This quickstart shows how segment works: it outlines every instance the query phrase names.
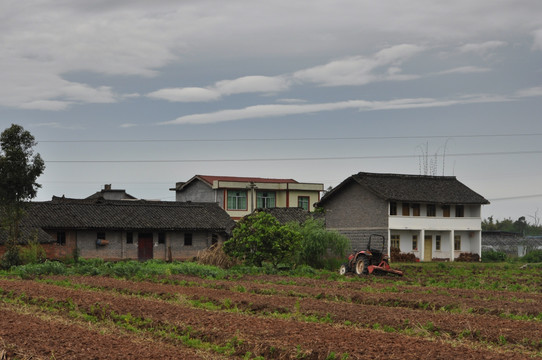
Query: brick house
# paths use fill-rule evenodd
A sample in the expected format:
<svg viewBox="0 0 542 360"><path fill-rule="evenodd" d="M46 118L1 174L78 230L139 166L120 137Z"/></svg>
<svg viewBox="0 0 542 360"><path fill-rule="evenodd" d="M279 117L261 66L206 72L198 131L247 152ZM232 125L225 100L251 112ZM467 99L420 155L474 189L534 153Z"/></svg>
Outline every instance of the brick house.
<svg viewBox="0 0 542 360"><path fill-rule="evenodd" d="M320 193L323 189L323 184L311 183L300 183L293 179L278 179L251 177L217 176L197 175L186 182L177 182L175 188L169 189L176 192L176 201L215 202L229 214L233 219L238 220L259 208L301 208L308 211L314 211L313 204L320 200Z"/></svg>
<svg viewBox="0 0 542 360"><path fill-rule="evenodd" d="M233 220L215 203L188 203L136 200L75 199L55 198L51 201L30 203L23 225L30 232L37 232L49 258L59 258L72 255L77 247L80 257L89 258L102 258L107 260L138 259L184 260L196 256L199 251L207 248L213 244L225 240L234 224Z"/></svg>
<svg viewBox="0 0 542 360"><path fill-rule="evenodd" d="M316 205L324 209L327 228L336 230L349 237L353 248L360 249L366 247L368 236L374 233L383 235L387 239L388 251L392 247L399 248L401 252L412 253L422 261L430 261L434 259L454 260L463 252L481 255L481 206L490 202L451 176L432 176L370 173L361 172L351 176L323 196Z"/></svg>

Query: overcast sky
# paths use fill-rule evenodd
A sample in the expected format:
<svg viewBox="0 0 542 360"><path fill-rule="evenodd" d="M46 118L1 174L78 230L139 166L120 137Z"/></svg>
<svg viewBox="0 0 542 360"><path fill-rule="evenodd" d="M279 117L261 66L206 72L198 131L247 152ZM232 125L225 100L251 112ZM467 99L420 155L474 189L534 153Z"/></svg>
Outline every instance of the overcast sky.
<svg viewBox="0 0 542 360"><path fill-rule="evenodd" d="M491 201L483 210L483 217L514 218L525 215L530 222L542 212L542 0L373 1L351 0L272 1L74 0L5 0L0 3L0 129L16 122L31 132L39 143L36 148L47 163L37 200L49 200L52 196L85 197L110 184L139 198L174 200L173 185L197 174L288 178L334 186L359 171L414 174L452 175Z"/></svg>

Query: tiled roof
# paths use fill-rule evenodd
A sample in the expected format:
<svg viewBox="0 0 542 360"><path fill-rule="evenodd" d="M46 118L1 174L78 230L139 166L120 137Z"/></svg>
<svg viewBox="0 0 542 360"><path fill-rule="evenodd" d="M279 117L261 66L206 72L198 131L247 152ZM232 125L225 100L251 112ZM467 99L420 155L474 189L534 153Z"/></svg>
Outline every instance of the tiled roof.
<svg viewBox="0 0 542 360"><path fill-rule="evenodd" d="M295 222L302 223L311 217L316 219L320 219L324 220L323 214L317 214L309 212L301 208L283 208L275 207L277 208L263 209L258 209L255 211L263 211L268 213L274 216L281 224L285 224L289 222Z"/></svg>
<svg viewBox="0 0 542 360"><path fill-rule="evenodd" d="M130 200L98 200L94 201L70 199L65 199L47 202L38 202L32 203L28 211L28 224L45 229L83 229L138 230L186 230L229 231L234 223L227 213L215 203L166 202L158 201Z"/></svg>
<svg viewBox="0 0 542 360"><path fill-rule="evenodd" d="M346 184L354 182L366 188L381 198L391 201L402 201L426 203L455 204L487 204L490 202L460 182L453 176L435 176L415 175L387 174L369 173L361 172L348 178L328 193L321 199L320 204L324 203L330 198Z"/></svg>

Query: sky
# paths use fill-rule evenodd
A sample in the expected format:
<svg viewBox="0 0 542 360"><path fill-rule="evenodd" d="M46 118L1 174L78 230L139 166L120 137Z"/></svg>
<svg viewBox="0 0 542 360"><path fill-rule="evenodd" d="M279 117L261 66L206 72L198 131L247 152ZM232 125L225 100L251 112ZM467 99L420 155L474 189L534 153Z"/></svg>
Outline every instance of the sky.
<svg viewBox="0 0 542 360"><path fill-rule="evenodd" d="M542 2L538 0L460 0L449 2L429 0L333 0L290 1L202 0L96 0L92 1L52 0L0 1L0 130L19 123L37 139L35 149L45 161L46 169L38 181L42 186L35 201L47 201L54 195L78 198L89 196L109 184L141 199L175 200L173 186L198 174L279 178L292 178L300 182L323 183L325 188L335 186L354 173L367 172L454 176L492 203L483 207L482 217L499 219L525 217L530 223L542 219Z"/></svg>

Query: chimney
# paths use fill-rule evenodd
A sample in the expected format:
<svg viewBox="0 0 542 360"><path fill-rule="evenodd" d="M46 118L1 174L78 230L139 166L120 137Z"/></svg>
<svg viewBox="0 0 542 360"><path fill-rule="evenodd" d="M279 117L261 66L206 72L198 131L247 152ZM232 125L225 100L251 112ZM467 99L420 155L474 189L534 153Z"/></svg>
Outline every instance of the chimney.
<svg viewBox="0 0 542 360"><path fill-rule="evenodd" d="M104 186L104 190L106 191L110 191L111 189L111 184L105 184Z"/></svg>

